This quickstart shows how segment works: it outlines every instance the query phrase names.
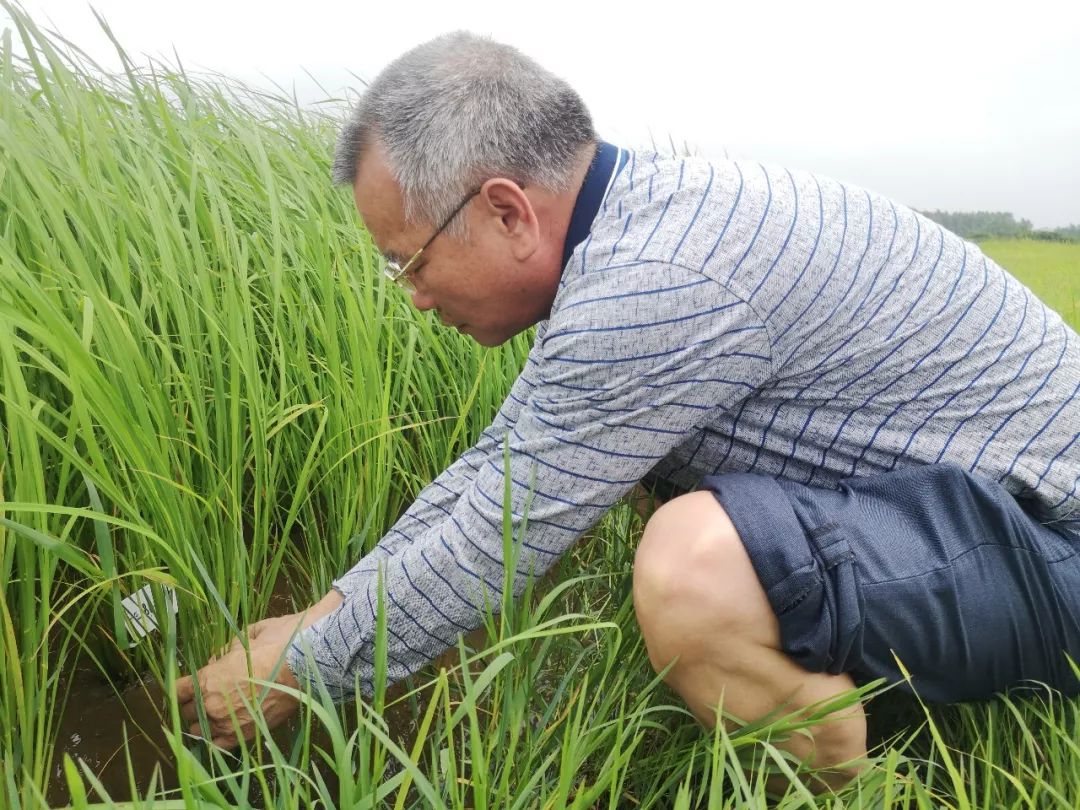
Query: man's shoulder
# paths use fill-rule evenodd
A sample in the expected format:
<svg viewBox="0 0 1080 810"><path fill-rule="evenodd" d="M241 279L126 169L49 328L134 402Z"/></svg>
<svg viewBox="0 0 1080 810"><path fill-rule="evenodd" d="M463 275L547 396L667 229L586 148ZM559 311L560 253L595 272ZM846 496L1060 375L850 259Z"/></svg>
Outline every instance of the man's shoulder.
<svg viewBox="0 0 1080 810"><path fill-rule="evenodd" d="M779 176L787 177L785 169L765 168L756 163L722 158L664 155L640 151L631 153L611 185L587 237L572 254L564 274L564 282L595 273L609 274L588 283L619 285L621 278L609 272L645 263L675 266L701 274L725 285L731 281L722 271L731 264L725 263L727 251L751 238L765 210L791 209L794 203L782 200L792 187L791 181L779 182ZM780 227L780 220L773 216L764 228L770 231ZM775 238L770 232L762 237Z"/></svg>

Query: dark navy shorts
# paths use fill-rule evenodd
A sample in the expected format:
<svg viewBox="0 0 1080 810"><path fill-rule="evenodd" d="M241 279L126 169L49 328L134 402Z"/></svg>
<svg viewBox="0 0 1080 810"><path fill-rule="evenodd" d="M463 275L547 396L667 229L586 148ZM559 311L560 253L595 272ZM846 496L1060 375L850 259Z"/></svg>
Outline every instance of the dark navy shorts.
<svg viewBox="0 0 1080 810"><path fill-rule="evenodd" d="M1080 693L1080 682L1066 656L1080 662L1080 538L1037 523L1001 485L947 463L843 481L838 490L817 489L766 477L740 473L706 477L699 488L712 491L737 528L779 621L783 650L808 671L851 674L859 684L882 676L892 683L903 679L896 657L912 675L911 684L923 699L948 702L985 698L1011 687L1034 681L1052 686L1070 695Z"/></svg>

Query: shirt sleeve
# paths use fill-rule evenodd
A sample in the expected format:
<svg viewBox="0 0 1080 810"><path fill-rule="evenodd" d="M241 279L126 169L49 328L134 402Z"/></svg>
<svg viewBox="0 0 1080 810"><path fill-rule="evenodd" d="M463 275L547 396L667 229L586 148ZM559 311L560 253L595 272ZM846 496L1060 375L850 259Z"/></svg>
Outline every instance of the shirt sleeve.
<svg viewBox="0 0 1080 810"><path fill-rule="evenodd" d="M770 375L772 361L767 329L750 306L726 287L694 270L652 262L582 274L561 288L545 333L536 338L530 384L511 393L523 398L501 432L508 453L510 508L518 553L512 579L514 594L520 593L530 575L539 576L665 455L718 413L740 402ZM484 604L499 606L504 582L502 522L506 487L503 445L497 432L483 449L470 454L468 481L440 520L408 537L380 556L388 637L388 681L393 682L415 672L466 632L480 625ZM307 629L289 651L289 665L298 678L312 676L304 652L306 647L332 695L351 696L356 682L366 695L372 692L378 579L369 568L363 581L350 588L343 606Z"/></svg>

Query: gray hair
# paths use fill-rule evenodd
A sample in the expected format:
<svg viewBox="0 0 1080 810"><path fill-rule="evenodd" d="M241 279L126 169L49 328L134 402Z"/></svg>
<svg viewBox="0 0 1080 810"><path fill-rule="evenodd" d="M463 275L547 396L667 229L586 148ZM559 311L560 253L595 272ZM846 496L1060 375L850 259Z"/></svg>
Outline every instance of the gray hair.
<svg viewBox="0 0 1080 810"><path fill-rule="evenodd" d="M407 222L442 222L468 193L492 177L506 177L558 193L568 190L583 148L597 141L591 118L580 96L566 83L512 47L466 32L449 33L409 50L385 68L370 85L340 131L333 160L333 181L337 184L353 184L362 153L374 137L384 149L390 169L402 191ZM465 232L459 218L447 229L459 237Z"/></svg>

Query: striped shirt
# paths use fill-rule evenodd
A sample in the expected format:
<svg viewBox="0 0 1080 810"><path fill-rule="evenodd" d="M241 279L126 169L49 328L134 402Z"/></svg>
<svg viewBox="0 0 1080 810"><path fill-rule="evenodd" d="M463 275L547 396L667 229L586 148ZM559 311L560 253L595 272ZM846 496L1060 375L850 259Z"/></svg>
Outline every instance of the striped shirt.
<svg viewBox="0 0 1080 810"><path fill-rule="evenodd" d="M503 585L504 442L508 450L511 507L520 548L512 581L519 593L530 571L541 574L638 481L649 473L690 489L705 475L728 471L751 472L822 487L911 465L948 461L1000 482L1041 520L1080 531L1080 339L1057 315L979 249L909 209L859 188L811 174L741 162L669 157L600 144L576 203L567 237L564 272L548 319L538 325L532 350L504 405L478 442L429 485L371 553L333 584L346 596L343 606L305 631L287 654L296 677L311 677L303 647L336 697L373 690L378 570L384 582L391 683L417 670L479 623L484 603L499 606Z"/></svg>

